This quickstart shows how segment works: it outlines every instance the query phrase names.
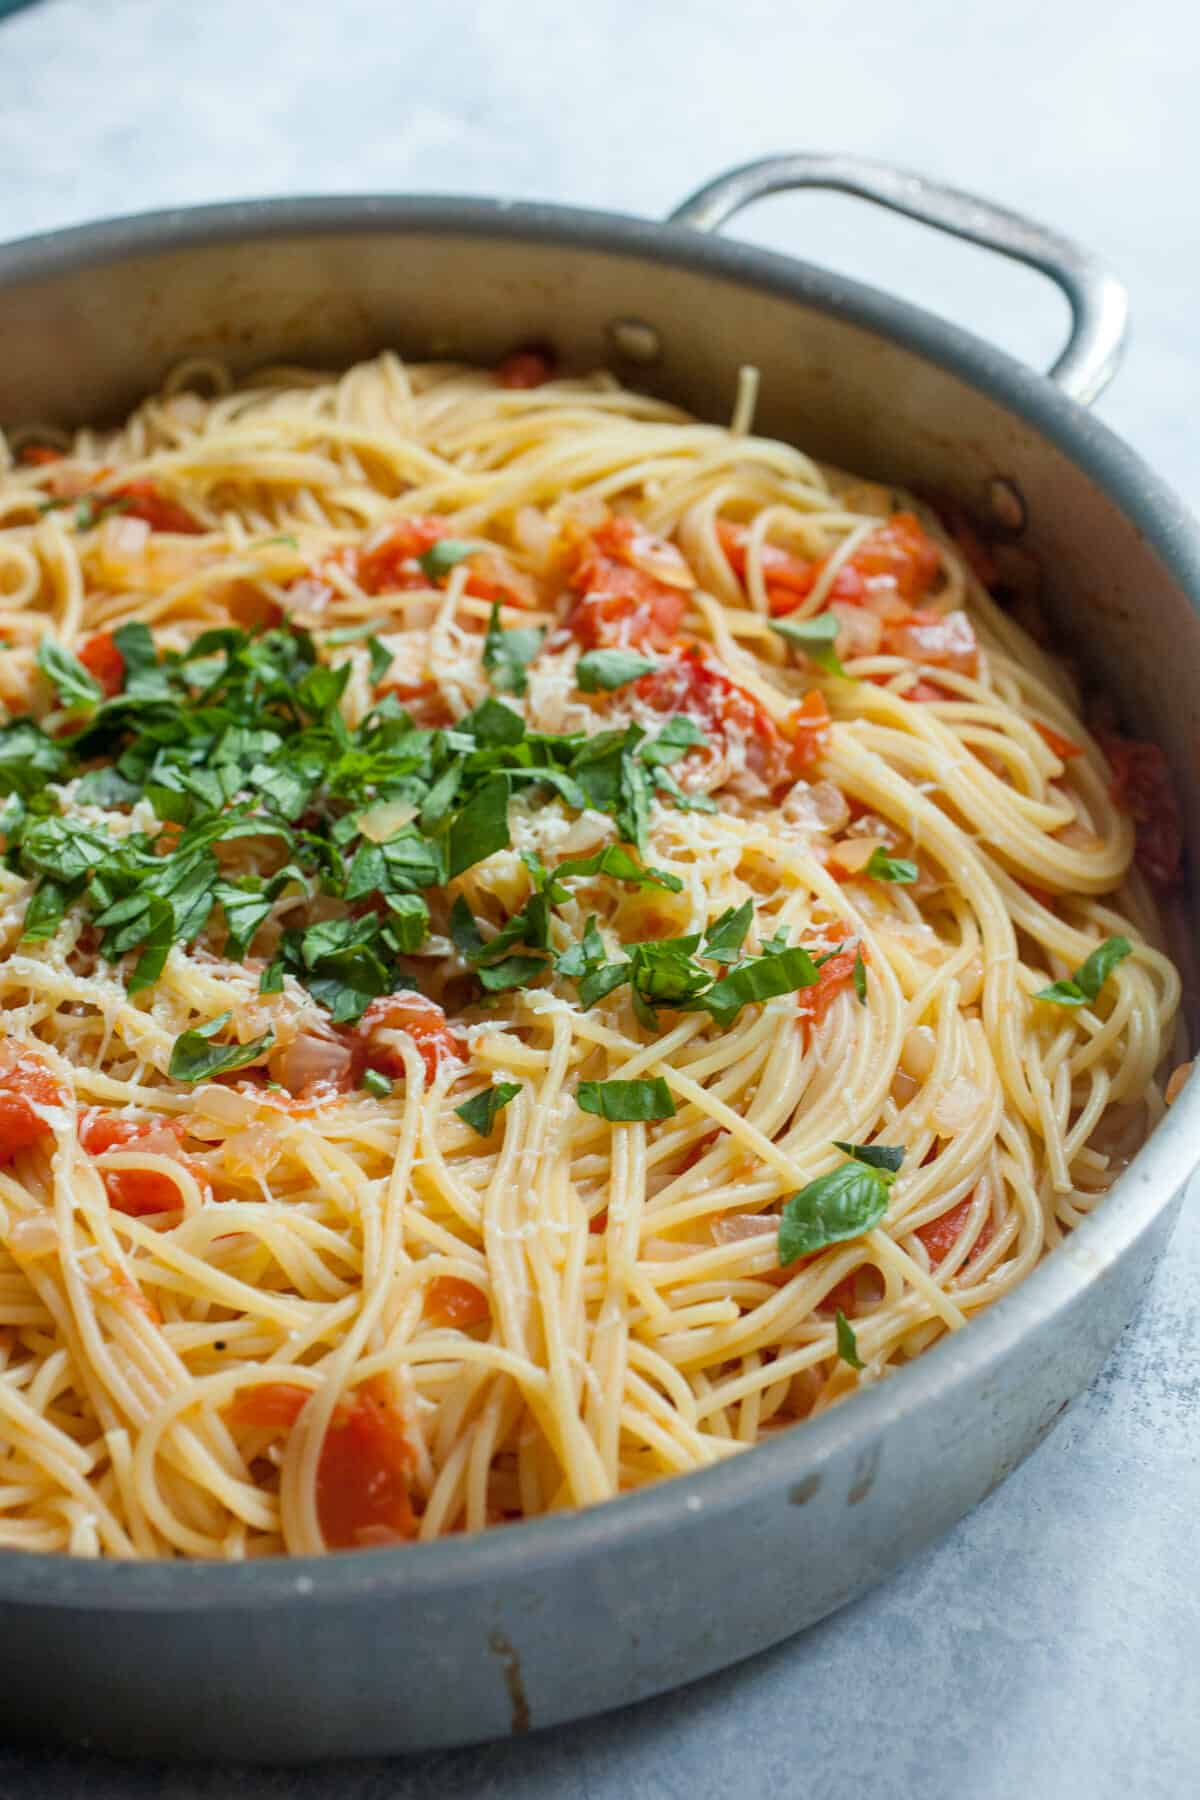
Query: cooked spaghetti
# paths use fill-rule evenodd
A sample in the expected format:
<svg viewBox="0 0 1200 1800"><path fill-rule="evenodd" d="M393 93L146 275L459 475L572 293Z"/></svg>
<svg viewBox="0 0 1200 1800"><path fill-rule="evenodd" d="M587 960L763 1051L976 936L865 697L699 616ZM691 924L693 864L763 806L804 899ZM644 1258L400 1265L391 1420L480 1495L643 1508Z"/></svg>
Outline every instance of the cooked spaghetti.
<svg viewBox="0 0 1200 1800"><path fill-rule="evenodd" d="M1018 1284L1097 1202L1162 1112L1180 989L1151 890L1175 879L1179 833L1160 752L1085 727L1072 673L1025 630L1037 604L1019 551L986 549L948 509L817 466L796 448L752 435L753 375L745 375L731 430L705 424L599 376L566 380L533 350L490 372L380 358L336 378L283 368L239 387L210 363L187 366L118 431L14 438L0 478L0 1004L0 1545L98 1556L240 1558L426 1540L599 1501L726 1458L882 1379Z"/></svg>

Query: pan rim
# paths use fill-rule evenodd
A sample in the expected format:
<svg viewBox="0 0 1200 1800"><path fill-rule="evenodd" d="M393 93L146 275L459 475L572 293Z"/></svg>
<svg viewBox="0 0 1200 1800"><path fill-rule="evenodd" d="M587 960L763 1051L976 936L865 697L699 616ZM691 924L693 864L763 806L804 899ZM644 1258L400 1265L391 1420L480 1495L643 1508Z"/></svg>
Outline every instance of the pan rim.
<svg viewBox="0 0 1200 1800"><path fill-rule="evenodd" d="M565 1562L605 1558L710 1517L729 1514L873 1443L890 1427L997 1365L1037 1331L1051 1328L1171 1206L1195 1169L1200 1129L1200 1086L1191 1083L1098 1209L1012 1292L885 1381L803 1426L722 1463L580 1511L426 1545L244 1563L89 1561L61 1553L0 1552L0 1603L71 1611L184 1612L348 1603L359 1598L420 1602L524 1580ZM0 290L135 257L277 239L413 231L522 241L628 255L710 275L827 313L895 342L988 396L1060 449L1104 490L1149 542L1200 614L1200 536L1186 506L1135 452L1045 377L980 338L904 300L777 252L619 213L547 204L442 196L351 195L239 201L119 216L21 239L0 247Z"/></svg>

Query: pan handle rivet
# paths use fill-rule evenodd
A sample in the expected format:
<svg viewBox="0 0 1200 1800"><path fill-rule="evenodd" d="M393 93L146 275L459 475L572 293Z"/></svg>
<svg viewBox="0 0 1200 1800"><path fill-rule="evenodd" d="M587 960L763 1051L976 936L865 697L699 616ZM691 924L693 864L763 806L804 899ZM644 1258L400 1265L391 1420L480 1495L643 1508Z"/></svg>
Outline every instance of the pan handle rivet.
<svg viewBox="0 0 1200 1800"><path fill-rule="evenodd" d="M1017 484L1006 478L996 477L989 483L988 500L992 517L995 523L1009 533L1017 536L1024 531L1027 521L1026 504Z"/></svg>

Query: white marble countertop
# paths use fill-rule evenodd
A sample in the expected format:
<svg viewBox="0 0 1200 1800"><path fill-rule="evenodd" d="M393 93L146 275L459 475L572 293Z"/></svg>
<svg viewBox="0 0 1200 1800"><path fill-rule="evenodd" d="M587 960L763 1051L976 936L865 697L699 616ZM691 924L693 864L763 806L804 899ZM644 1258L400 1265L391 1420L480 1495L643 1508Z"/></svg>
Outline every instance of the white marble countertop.
<svg viewBox="0 0 1200 1800"><path fill-rule="evenodd" d="M884 157L976 190L1067 229L1109 259L1131 288L1136 338L1121 377L1098 410L1185 494L1200 492L1200 446L1193 431L1200 230L1189 179L1200 157L1200 13L1169 0L1104 10L1085 0L1017 0L984 12L955 0L827 0L820 8L771 0L594 0L577 10L557 0L336 0L44 0L0 24L0 231L6 238L104 214L243 195L390 190L503 193L658 215L721 168L776 149L840 149ZM287 1772L160 1770L0 1752L0 1800L141 1800L405 1800L746 1796L954 1800L1183 1800L1200 1790L1200 1646L1195 1543L1200 1494L1200 1211L1192 1203L1141 1315L1096 1384L1037 1454L954 1532L885 1585L808 1634L730 1673L620 1715L515 1742L406 1761ZM738 223L745 235L895 289L1040 363L1050 361L1064 325L1062 302L1035 277L844 200L810 197L773 201Z"/></svg>

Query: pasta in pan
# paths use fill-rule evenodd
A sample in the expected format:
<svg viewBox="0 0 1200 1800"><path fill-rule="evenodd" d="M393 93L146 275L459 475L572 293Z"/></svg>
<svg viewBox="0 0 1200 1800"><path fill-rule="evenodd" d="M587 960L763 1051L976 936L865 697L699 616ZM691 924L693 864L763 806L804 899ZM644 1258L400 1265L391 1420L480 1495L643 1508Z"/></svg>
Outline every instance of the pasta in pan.
<svg viewBox="0 0 1200 1800"><path fill-rule="evenodd" d="M126 1557L244 1558L426 1540L598 1501L727 1457L883 1378L1021 1281L1099 1199L1163 1111L1180 992L1154 899L1177 875L1180 837L1161 753L1084 724L1071 672L1019 625L1021 566L913 496L842 475L752 431L753 377L727 430L596 377L559 379L542 352L520 352L495 372L380 358L335 378L284 368L237 387L218 365L189 365L117 431L15 439L0 485L0 1005L0 1546Z"/></svg>

